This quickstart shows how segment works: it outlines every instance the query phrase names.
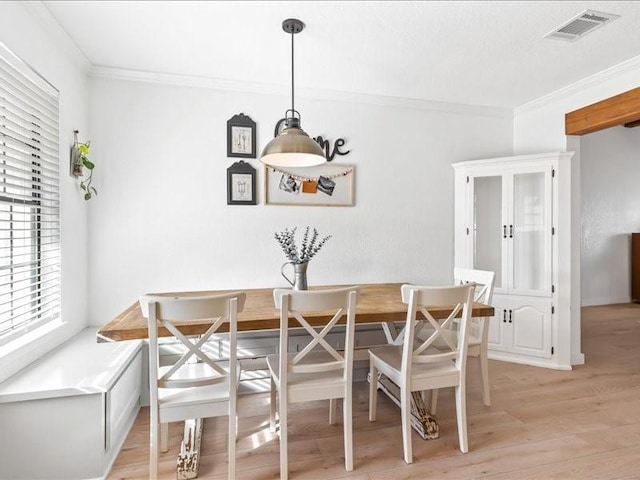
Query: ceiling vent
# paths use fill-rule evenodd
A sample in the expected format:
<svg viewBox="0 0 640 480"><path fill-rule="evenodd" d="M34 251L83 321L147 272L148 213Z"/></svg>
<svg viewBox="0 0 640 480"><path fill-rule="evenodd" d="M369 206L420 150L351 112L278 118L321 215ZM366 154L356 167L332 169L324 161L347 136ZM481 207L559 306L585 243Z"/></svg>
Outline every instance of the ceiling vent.
<svg viewBox="0 0 640 480"><path fill-rule="evenodd" d="M586 10L577 16L573 18L544 37L549 38L558 39L568 41L575 41L602 26L618 18L619 15L590 10Z"/></svg>

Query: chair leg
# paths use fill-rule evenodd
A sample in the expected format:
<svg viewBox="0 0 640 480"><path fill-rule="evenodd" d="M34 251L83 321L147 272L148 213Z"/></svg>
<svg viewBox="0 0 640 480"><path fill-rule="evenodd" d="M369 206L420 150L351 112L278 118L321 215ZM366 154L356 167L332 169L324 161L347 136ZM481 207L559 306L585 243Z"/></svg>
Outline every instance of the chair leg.
<svg viewBox="0 0 640 480"><path fill-rule="evenodd" d="M279 388L279 400L278 404L279 416L280 451L280 476L281 480L287 480L288 476L288 457L287 453L288 445L288 430L287 426L288 418L288 401L286 388Z"/></svg>
<svg viewBox="0 0 640 480"><path fill-rule="evenodd" d="M336 399L331 399L329 400L330 404L329 405L329 423L330 425L334 425L336 423L337 405Z"/></svg>
<svg viewBox="0 0 640 480"><path fill-rule="evenodd" d="M430 400L430 405L429 412L432 416L436 414L438 395L438 389L433 389L432 391L431 389Z"/></svg>
<svg viewBox="0 0 640 480"><path fill-rule="evenodd" d="M488 362L487 353L486 349L482 349L478 357L480 364L481 375L482 385L482 394L483 402L486 407L491 405L490 393L489 376Z"/></svg>
<svg viewBox="0 0 640 480"><path fill-rule="evenodd" d="M228 439L228 476L229 480L235 480L236 452L237 426L237 395L233 392L231 392L229 400Z"/></svg>
<svg viewBox="0 0 640 480"><path fill-rule="evenodd" d="M270 430L275 433L276 430L276 386L272 376L270 382Z"/></svg>
<svg viewBox="0 0 640 480"><path fill-rule="evenodd" d="M378 369L374 365L372 361L370 364L370 374L369 397L369 421L372 422L376 421L377 397Z"/></svg>
<svg viewBox="0 0 640 480"><path fill-rule="evenodd" d="M164 423L160 424L160 452L165 453L168 451L168 423Z"/></svg>
<svg viewBox="0 0 640 480"><path fill-rule="evenodd" d="M466 414L466 394L464 385L455 386L456 408L456 414L457 420L460 449L463 454L468 452L467 423Z"/></svg>
<svg viewBox="0 0 640 480"><path fill-rule="evenodd" d="M158 451L159 437L158 412L151 408L150 423L150 446L149 469L149 476L150 480L156 480L158 472Z"/></svg>
<svg viewBox="0 0 640 480"><path fill-rule="evenodd" d="M408 464L412 464L412 452L411 429L410 418L411 420L411 393L408 388L401 386L400 398L401 404L401 413L402 433L403 439L404 461Z"/></svg>
<svg viewBox="0 0 640 480"><path fill-rule="evenodd" d="M346 389L348 389L343 400L343 416L344 436L345 458L345 471L353 471L353 452L352 419L352 398L351 387L349 384Z"/></svg>

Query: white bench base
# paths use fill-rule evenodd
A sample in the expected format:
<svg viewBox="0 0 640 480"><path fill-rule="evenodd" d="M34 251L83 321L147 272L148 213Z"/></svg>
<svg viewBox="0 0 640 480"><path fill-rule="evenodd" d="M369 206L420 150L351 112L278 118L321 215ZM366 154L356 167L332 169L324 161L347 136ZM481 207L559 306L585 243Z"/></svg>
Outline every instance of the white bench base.
<svg viewBox="0 0 640 480"><path fill-rule="evenodd" d="M142 374L142 342L97 343L95 329L89 327L43 357L0 384L0 478L13 480L38 478L49 479L89 479L106 477L140 409L140 389Z"/></svg>

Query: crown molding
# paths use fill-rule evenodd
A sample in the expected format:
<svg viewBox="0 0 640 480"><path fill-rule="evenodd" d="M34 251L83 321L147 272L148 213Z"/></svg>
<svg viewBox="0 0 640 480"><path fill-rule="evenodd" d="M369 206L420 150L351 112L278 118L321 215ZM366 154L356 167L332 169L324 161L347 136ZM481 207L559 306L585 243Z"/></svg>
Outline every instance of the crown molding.
<svg viewBox="0 0 640 480"><path fill-rule="evenodd" d="M80 47L74 42L66 31L61 26L42 1L26 1L20 3L30 16L42 27L44 31L59 47L62 52L64 52L71 61L85 73L89 72L92 65Z"/></svg>
<svg viewBox="0 0 640 480"><path fill-rule="evenodd" d="M602 82L610 78L634 69L640 69L640 56L637 56L587 77L525 104L514 109L514 116L530 112L552 103L564 97L571 95L591 86Z"/></svg>
<svg viewBox="0 0 640 480"><path fill-rule="evenodd" d="M93 66L88 74L92 77L115 80L132 81L172 86L209 89L268 95L286 96L290 94L289 86L224 79L123 69L101 66ZM513 111L509 108L492 107L479 105L471 105L436 101L379 95L366 94L325 89L299 88L296 89L296 96L317 100L348 102L395 108L404 108L434 111L453 114L505 118L509 119L513 118Z"/></svg>

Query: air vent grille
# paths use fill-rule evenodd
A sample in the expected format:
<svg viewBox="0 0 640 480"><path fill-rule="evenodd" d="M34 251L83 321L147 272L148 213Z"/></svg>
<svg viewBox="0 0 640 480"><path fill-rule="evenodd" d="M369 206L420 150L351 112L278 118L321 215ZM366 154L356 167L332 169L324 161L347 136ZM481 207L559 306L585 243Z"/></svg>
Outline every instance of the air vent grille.
<svg viewBox="0 0 640 480"><path fill-rule="evenodd" d="M565 23L555 30L547 35L546 38L550 38L570 41L574 41L580 38L607 23L619 18L619 15L611 14L597 11L587 10Z"/></svg>

